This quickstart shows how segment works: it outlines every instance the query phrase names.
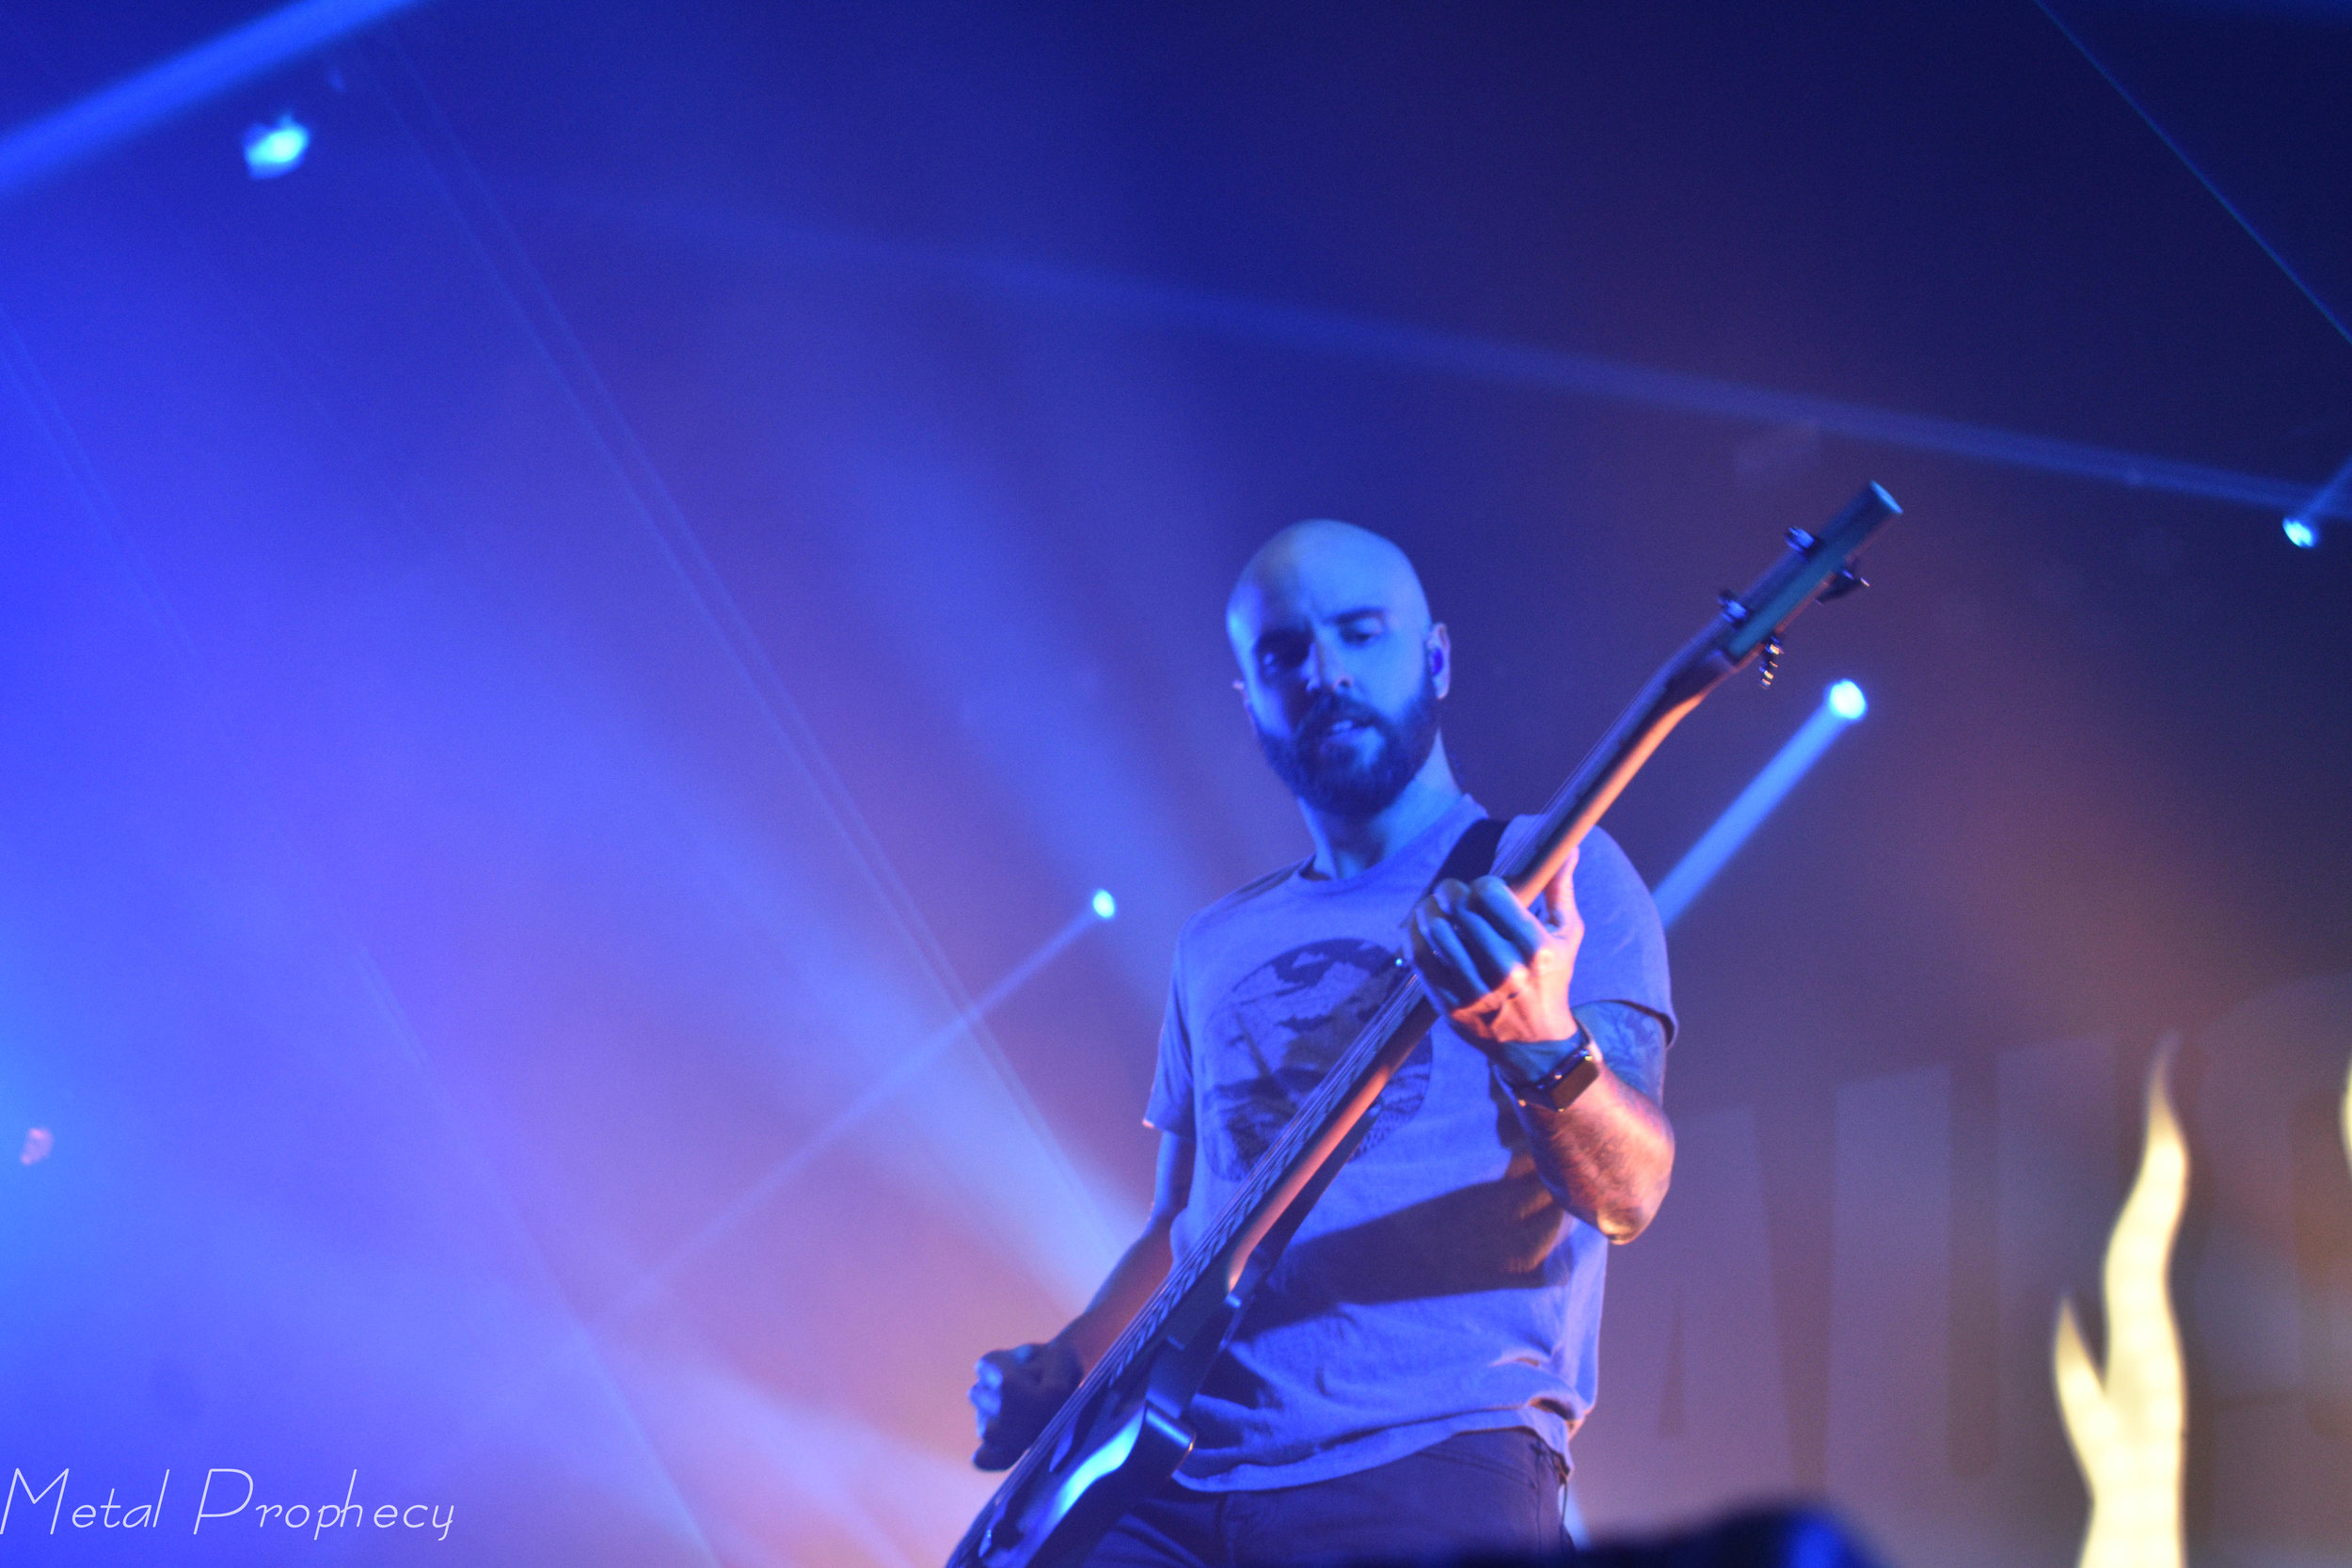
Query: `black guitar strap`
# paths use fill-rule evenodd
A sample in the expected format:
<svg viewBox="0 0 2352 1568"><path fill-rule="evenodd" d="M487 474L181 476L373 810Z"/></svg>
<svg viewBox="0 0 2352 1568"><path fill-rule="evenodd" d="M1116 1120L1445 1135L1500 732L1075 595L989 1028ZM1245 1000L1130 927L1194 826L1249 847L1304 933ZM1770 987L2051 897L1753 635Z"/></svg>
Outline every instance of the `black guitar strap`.
<svg viewBox="0 0 2352 1568"><path fill-rule="evenodd" d="M1450 879L1467 882L1490 873L1507 818L1482 817L1464 831L1432 880L1429 891L1433 891L1438 883Z"/></svg>

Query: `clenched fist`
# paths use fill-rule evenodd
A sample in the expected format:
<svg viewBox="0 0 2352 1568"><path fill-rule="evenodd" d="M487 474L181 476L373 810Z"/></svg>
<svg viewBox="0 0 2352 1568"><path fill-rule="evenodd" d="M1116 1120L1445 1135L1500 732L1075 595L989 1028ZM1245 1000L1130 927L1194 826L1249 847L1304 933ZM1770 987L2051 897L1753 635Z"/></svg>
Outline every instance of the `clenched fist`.
<svg viewBox="0 0 2352 1568"><path fill-rule="evenodd" d="M1576 858L1573 852L1531 910L1521 908L1502 878L1488 875L1470 883L1444 879L1415 907L1409 925L1415 963L1429 990L1463 1037L1526 1079L1541 1076L1546 1047L1573 1038L1579 1027L1568 1006L1569 985L1584 928L1573 898L1572 877Z"/></svg>
<svg viewBox="0 0 2352 1568"><path fill-rule="evenodd" d="M980 1358L968 1398L976 1409L979 1445L973 1461L977 1468L993 1471L1009 1467L1033 1441L1081 1381L1082 1372L1075 1354L1058 1338L1042 1344L1034 1343L988 1353Z"/></svg>

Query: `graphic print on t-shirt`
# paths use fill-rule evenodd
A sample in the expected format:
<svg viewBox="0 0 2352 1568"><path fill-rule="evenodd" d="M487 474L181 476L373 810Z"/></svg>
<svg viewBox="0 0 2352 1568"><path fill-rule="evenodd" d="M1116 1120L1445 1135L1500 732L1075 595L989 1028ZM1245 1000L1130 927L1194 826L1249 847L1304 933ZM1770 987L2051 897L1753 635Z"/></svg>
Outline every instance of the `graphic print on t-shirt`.
<svg viewBox="0 0 2352 1568"><path fill-rule="evenodd" d="M1343 938L1312 942L1285 952L1245 976L1216 1007L1208 1022L1209 1058L1229 1077L1215 1085L1209 1109L1221 1134L1206 1138L1207 1153L1217 1174L1231 1180L1244 1178L1366 1022L1385 994L1396 954L1367 942ZM1425 1037L1381 1093L1355 1158L1368 1153L1418 1111L1428 1089L1433 1048Z"/></svg>

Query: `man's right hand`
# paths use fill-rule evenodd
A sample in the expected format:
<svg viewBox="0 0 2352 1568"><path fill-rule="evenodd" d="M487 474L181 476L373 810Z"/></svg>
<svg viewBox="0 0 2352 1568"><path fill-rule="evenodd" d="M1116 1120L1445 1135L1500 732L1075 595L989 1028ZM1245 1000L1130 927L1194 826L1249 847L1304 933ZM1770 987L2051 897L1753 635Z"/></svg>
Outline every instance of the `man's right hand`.
<svg viewBox="0 0 2352 1568"><path fill-rule="evenodd" d="M1052 1341L987 1353L977 1365L975 1383L967 1395L977 1413L979 1446L973 1462L979 1470L994 1471L1009 1468L1029 1446L1081 1381L1082 1373L1075 1353L1057 1338Z"/></svg>

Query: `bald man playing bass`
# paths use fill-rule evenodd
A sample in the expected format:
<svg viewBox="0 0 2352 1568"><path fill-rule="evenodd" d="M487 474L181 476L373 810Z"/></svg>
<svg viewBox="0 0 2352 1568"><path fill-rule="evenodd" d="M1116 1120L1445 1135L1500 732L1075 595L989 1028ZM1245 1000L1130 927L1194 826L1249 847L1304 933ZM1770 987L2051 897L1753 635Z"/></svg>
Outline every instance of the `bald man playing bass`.
<svg viewBox="0 0 2352 1568"><path fill-rule="evenodd" d="M1645 888L1615 844L1597 829L1530 911L1495 876L1438 877L1458 839L1486 815L1454 781L1436 711L1452 688L1451 644L1405 554L1385 538L1344 523L1311 520L1279 532L1249 561L1226 607L1243 701L1269 765L1298 800L1314 853L1200 911L1181 934L1147 1121L1161 1136L1150 1222L1085 1311L1049 1340L983 1356L973 1391L984 1469L1014 1461L1236 1190L1367 1016L1376 979L1403 942L1444 1017L1382 1091L1360 1144L1260 1286L1187 1418L1200 1440L1173 1481L1132 1512L1088 1560L1088 1568L1230 1568L1241 1562L1560 1547L1569 1437L1591 1406L1606 1246L1639 1235L1667 1191L1675 1138L1661 1105L1664 1054L1674 1029L1662 930ZM1601 1065L1581 1092L1560 1090L1561 1069L1591 1047Z"/></svg>

